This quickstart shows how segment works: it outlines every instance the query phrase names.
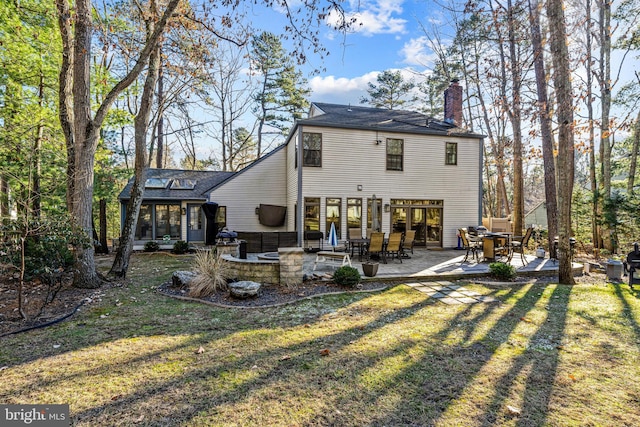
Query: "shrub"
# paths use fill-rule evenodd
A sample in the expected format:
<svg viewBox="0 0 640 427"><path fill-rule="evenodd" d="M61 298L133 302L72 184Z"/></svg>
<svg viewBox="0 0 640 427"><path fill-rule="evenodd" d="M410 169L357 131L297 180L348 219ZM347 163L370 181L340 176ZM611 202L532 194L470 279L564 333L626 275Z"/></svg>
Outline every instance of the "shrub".
<svg viewBox="0 0 640 427"><path fill-rule="evenodd" d="M52 271L63 270L74 263L74 257L71 248L75 245L86 245L86 240L81 233L71 227L71 222L66 218L53 219L46 218L31 221L26 224L19 221L8 220L0 225L0 263L10 264L19 269L24 268L25 277L29 279L41 275L47 275ZM24 259L22 256L21 241L24 241Z"/></svg>
<svg viewBox="0 0 640 427"><path fill-rule="evenodd" d="M360 274L357 269L352 267L344 266L337 268L333 276L335 283L342 286L355 287L360 283L361 279Z"/></svg>
<svg viewBox="0 0 640 427"><path fill-rule="evenodd" d="M492 276L498 279L503 280L508 280L510 281L516 278L517 274L514 266L501 262L494 262L489 265L490 272Z"/></svg>
<svg viewBox="0 0 640 427"><path fill-rule="evenodd" d="M186 241L180 240L174 243L172 251L175 254L183 254L189 252L190 248L189 249L189 245Z"/></svg>
<svg viewBox="0 0 640 427"><path fill-rule="evenodd" d="M194 269L197 275L190 283L189 295L195 297L205 297L211 295L218 290L226 290L229 271L227 264L213 251L197 250L194 260Z"/></svg>
<svg viewBox="0 0 640 427"><path fill-rule="evenodd" d="M155 241L148 241L150 242L146 242L144 246L144 251L147 252L155 252L159 250L159 244Z"/></svg>

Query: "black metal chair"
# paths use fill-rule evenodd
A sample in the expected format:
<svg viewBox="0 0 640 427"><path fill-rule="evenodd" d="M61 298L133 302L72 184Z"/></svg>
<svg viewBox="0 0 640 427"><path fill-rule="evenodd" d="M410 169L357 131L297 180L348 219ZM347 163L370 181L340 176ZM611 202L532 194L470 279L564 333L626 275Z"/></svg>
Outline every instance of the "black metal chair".
<svg viewBox="0 0 640 427"><path fill-rule="evenodd" d="M510 262L515 252L520 253L521 260L524 266L527 264L526 260L524 256L524 251L528 244L533 232L533 227L529 227L526 231L524 236L513 236L510 242L510 247L509 262Z"/></svg>
<svg viewBox="0 0 640 427"><path fill-rule="evenodd" d="M634 272L640 273L640 248L637 242L634 245L634 251L630 252L627 257L625 264L625 270L629 276L629 286L633 289L633 284L640 284L640 276L636 278Z"/></svg>
<svg viewBox="0 0 640 427"><path fill-rule="evenodd" d="M466 229L462 228L458 230L462 243L463 247L466 251L465 257L462 262L467 262L469 254L470 253L472 254L472 258L479 262L479 258L478 251L482 246L482 242L478 241L472 241L470 240Z"/></svg>

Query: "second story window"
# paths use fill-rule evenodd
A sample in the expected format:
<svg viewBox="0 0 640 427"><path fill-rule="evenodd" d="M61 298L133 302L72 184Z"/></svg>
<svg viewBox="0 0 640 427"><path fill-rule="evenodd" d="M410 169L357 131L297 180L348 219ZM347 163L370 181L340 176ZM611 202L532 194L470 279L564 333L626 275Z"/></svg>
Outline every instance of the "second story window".
<svg viewBox="0 0 640 427"><path fill-rule="evenodd" d="M457 165L457 143L451 143L447 142L446 145L446 153L445 164L448 165Z"/></svg>
<svg viewBox="0 0 640 427"><path fill-rule="evenodd" d="M403 139L396 139L388 138L386 141L387 165L386 170L392 170L403 171Z"/></svg>
<svg viewBox="0 0 640 427"><path fill-rule="evenodd" d="M303 166L321 167L322 149L322 133L303 133Z"/></svg>

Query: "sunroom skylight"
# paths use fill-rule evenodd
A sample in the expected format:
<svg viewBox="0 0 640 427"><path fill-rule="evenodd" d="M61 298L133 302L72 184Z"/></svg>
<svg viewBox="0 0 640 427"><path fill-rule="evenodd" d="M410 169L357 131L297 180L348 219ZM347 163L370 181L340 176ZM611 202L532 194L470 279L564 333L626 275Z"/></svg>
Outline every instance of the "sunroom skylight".
<svg viewBox="0 0 640 427"><path fill-rule="evenodd" d="M174 179L171 185L171 189L194 189L197 182L197 180L191 179Z"/></svg>
<svg viewBox="0 0 640 427"><path fill-rule="evenodd" d="M169 178L148 178L145 183L145 188L166 188L169 182Z"/></svg>

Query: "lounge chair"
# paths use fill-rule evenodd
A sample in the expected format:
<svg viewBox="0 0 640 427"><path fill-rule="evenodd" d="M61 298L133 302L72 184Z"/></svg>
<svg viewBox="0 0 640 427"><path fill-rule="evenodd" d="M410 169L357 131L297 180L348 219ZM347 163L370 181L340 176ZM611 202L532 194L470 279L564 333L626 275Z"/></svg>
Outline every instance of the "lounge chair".
<svg viewBox="0 0 640 427"><path fill-rule="evenodd" d="M416 232L415 230L406 230L405 235L403 243L403 251L410 249L412 254L414 253L413 250Z"/></svg>

